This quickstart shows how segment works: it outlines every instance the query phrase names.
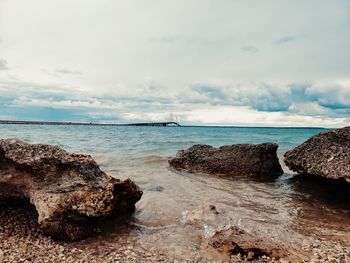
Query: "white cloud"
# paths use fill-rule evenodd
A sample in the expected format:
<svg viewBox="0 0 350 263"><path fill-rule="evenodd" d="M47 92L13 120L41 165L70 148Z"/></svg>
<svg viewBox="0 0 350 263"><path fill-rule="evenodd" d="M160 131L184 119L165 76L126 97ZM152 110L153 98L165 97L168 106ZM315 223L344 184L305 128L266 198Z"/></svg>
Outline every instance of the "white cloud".
<svg viewBox="0 0 350 263"><path fill-rule="evenodd" d="M292 126L309 127L338 127L345 126L349 123L350 119L349 117L345 118L333 118L325 116L321 117L317 116L305 116L291 113L281 112L259 112L248 107L238 106L219 106L215 107L210 107L200 108L187 111L172 112L182 123L194 123L206 125L232 125L255 126L270 126L283 127L287 126L294 127ZM163 121L168 119L169 114L156 112L143 112L141 113L128 113L121 115L124 119L132 121L150 120L153 121Z"/></svg>
<svg viewBox="0 0 350 263"><path fill-rule="evenodd" d="M80 71L75 70L71 70L64 68L58 68L60 69L56 69L55 72L61 74L70 74L77 75L81 75L84 74Z"/></svg>
<svg viewBox="0 0 350 263"><path fill-rule="evenodd" d="M84 100L64 100L42 99L33 99L25 97L21 97L12 101L14 105L29 106L27 105L35 106L39 106L57 108L70 109L68 108L85 109L93 109L97 110L102 109L110 110L123 109L122 105L121 105L117 103L107 103L102 101L94 100L96 99Z"/></svg>
<svg viewBox="0 0 350 263"><path fill-rule="evenodd" d="M257 47L250 45L246 46L244 46L243 45L242 50L249 53L257 53L259 50Z"/></svg>
<svg viewBox="0 0 350 263"><path fill-rule="evenodd" d="M8 70L9 69L8 64L8 62L4 59L0 59L0 70Z"/></svg>
<svg viewBox="0 0 350 263"><path fill-rule="evenodd" d="M276 44L280 44L278 45L289 43L287 42L292 42L296 40L298 38L295 36L286 36L279 38L276 42Z"/></svg>
<svg viewBox="0 0 350 263"><path fill-rule="evenodd" d="M176 112L185 122L223 124L233 123L274 125L295 123L309 125L339 125L350 116L349 78L350 56L350 32L348 28L350 21L350 1L332 1L304 0L288 1L267 0L262 3L226 0L214 2L210 0L148 1L109 1L63 0L59 1L37 0L29 1L0 1L0 20L1 38L7 40L0 45L1 56L7 57L0 62L0 78L0 110L11 112L8 107L49 107L57 109L84 110L80 113L98 118L123 116L127 119L164 119L170 112ZM300 10L308 14L300 16Z"/></svg>
<svg viewBox="0 0 350 263"><path fill-rule="evenodd" d="M188 86L183 90L178 91L174 90L169 92L167 88L151 79L142 84L137 85L136 89L119 88L114 91L102 88L98 89L86 89L78 87L71 87L67 84L54 82L50 83L37 83L18 79L0 81L0 93L8 106L15 107L40 107L75 110L81 112L94 119L112 119L128 121L157 121L166 120L170 112L175 113L182 122L192 124L196 123L221 125L259 125L290 126L294 125L301 126L328 126L346 124L349 120L350 104L346 104L349 85L347 80L342 81L308 84L269 83L238 83L228 86L221 86L198 84ZM333 92L335 88L338 92Z"/></svg>
<svg viewBox="0 0 350 263"><path fill-rule="evenodd" d="M333 83L328 82L316 84L308 88L306 92L307 95L314 98L318 103L326 107L333 108L333 109L346 108L350 110L350 81L340 81Z"/></svg>

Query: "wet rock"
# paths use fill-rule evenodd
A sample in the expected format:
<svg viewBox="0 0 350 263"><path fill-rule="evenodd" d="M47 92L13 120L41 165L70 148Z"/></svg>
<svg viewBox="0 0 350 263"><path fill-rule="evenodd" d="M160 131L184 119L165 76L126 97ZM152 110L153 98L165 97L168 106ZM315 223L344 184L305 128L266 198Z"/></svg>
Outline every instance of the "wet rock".
<svg viewBox="0 0 350 263"><path fill-rule="evenodd" d="M291 259L296 262L302 262L309 258L305 255L294 250L291 248L285 248L278 244L264 240L249 234L236 227L232 226L228 228L218 231L211 237L207 241L204 245L205 250L216 258L220 258L226 262L233 255L239 255L247 260L254 260L266 258L284 259Z"/></svg>
<svg viewBox="0 0 350 263"><path fill-rule="evenodd" d="M253 251L249 251L247 255L247 260L253 260L255 257L255 253Z"/></svg>
<svg viewBox="0 0 350 263"><path fill-rule="evenodd" d="M239 144L223 146L218 149L208 145L195 145L186 150L182 150L178 152L177 156L169 161L170 166L180 170L185 170L189 172L201 172L210 174L214 174L230 176L276 176L281 175L283 171L279 163L276 153L278 146L277 144L269 143L265 143L256 145L250 144Z"/></svg>
<svg viewBox="0 0 350 263"><path fill-rule="evenodd" d="M344 179L350 184L350 167L349 163L350 157L350 126L343 128L321 133L312 137L301 145L285 153L284 163L292 170L300 174L307 174L319 176L331 179Z"/></svg>
<svg viewBox="0 0 350 263"><path fill-rule="evenodd" d="M4 253L0 248L0 262L3 262L4 258Z"/></svg>
<svg viewBox="0 0 350 263"><path fill-rule="evenodd" d="M210 211L214 213L215 214L219 214L219 212L217 210L215 205L212 204L210 205L209 206Z"/></svg>
<svg viewBox="0 0 350 263"><path fill-rule="evenodd" d="M113 215L118 215L133 212L135 203L142 197L142 192L136 184L129 179L123 181L109 176L102 171L92 157L87 155L70 154L56 146L37 144L29 144L13 139L0 140L0 199L21 199L28 200L34 205L38 215L38 223L43 232L58 239L75 240L83 238L91 233L97 220Z"/></svg>
<svg viewBox="0 0 350 263"><path fill-rule="evenodd" d="M216 232L208 241L206 245L207 248L216 255L221 254L225 259L233 255L239 254L245 257L250 260L261 258L262 256L279 258L283 257L288 254L276 245L273 245L253 236L238 228L233 226L230 227Z"/></svg>

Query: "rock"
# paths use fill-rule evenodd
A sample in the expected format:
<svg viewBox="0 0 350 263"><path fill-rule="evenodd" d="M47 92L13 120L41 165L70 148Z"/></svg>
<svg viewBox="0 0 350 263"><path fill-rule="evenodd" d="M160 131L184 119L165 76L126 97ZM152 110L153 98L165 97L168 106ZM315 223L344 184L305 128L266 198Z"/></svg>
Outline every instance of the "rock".
<svg viewBox="0 0 350 263"><path fill-rule="evenodd" d="M253 236L238 228L233 226L216 232L208 241L206 246L210 249L213 249L227 257L237 254L241 254L242 256L249 257L250 260L259 258L263 256L275 257L279 258L284 255L282 250L276 245L276 247L268 244L262 240Z"/></svg>
<svg viewBox="0 0 350 263"><path fill-rule="evenodd" d="M4 258L4 253L0 248L0 262L3 262Z"/></svg>
<svg viewBox="0 0 350 263"><path fill-rule="evenodd" d="M249 251L247 255L247 260L253 260L255 255L254 252L250 251Z"/></svg>
<svg viewBox="0 0 350 263"><path fill-rule="evenodd" d="M215 214L219 214L219 213L216 208L216 206L211 204L210 206L209 204L210 211L214 213Z"/></svg>
<svg viewBox="0 0 350 263"><path fill-rule="evenodd" d="M186 150L182 150L178 152L177 156L169 161L170 166L180 170L185 170L189 172L201 172L211 174L230 176L277 176L282 175L283 171L279 163L276 153L278 146L277 144L269 143L265 143L256 145L248 144L239 144L223 146L218 149L208 145L195 145Z"/></svg>
<svg viewBox="0 0 350 263"><path fill-rule="evenodd" d="M256 237L232 225L231 227L215 232L215 234L206 241L202 247L207 253L226 262L232 255L240 255L244 257L248 260L256 260L262 258L277 258L275 259L287 258L295 262L303 262L303 260L308 260L309 257L304 253L299 252L290 247L283 247L282 245Z"/></svg>
<svg viewBox="0 0 350 263"><path fill-rule="evenodd" d="M292 170L300 174L306 174L324 177L330 179L336 179L343 178L350 184L350 167L349 163L350 157L350 126L343 128L321 133L312 137L301 145L285 153L284 163Z"/></svg>
<svg viewBox="0 0 350 263"><path fill-rule="evenodd" d="M43 232L57 239L74 240L84 238L92 232L95 224L99 219L114 215L118 215L133 212L135 203L142 197L142 192L136 184L129 179L125 180L115 179L101 171L92 157L88 155L70 154L56 146L37 144L28 144L15 139L0 140L0 199L23 199L28 200L34 205L38 215L38 222Z"/></svg>

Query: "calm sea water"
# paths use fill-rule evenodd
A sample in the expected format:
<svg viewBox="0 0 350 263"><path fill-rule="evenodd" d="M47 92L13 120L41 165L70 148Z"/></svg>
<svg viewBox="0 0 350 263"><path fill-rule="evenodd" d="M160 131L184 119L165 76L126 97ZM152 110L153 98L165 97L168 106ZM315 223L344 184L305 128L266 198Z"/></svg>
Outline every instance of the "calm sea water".
<svg viewBox="0 0 350 263"><path fill-rule="evenodd" d="M312 136L326 130L311 128L232 128L208 127L119 127L73 126L0 125L0 138L18 138L30 143L44 143L57 145L71 152L91 154L104 171L113 176L120 178L131 178L143 189L144 194L138 205L131 223L137 228L123 238L129 242L135 242L146 249L156 247L181 259L199 250L201 243L217 229L230 225L237 225L251 233L281 242L287 242L299 246L304 242L314 242L310 238L310 232L318 231L326 236L336 232L338 236L350 229L350 214L348 206L334 202L327 194L323 195L319 189L313 189L314 184L301 186L293 181L289 171L283 164L283 156L284 152L298 145ZM264 142L274 142L279 144L278 155L286 173L276 180L264 182L240 178L229 180L211 176L178 172L169 169L167 160L176 155L177 151L199 143L216 146L239 143L261 143ZM214 204L219 212L218 216L208 212L209 204ZM112 231L106 235L111 243L119 236Z"/></svg>
<svg viewBox="0 0 350 263"><path fill-rule="evenodd" d="M119 160L135 160L157 156L164 158L175 155L178 150L190 147L194 144L201 143L219 146L227 144L244 143L251 143L274 142L279 144L279 155L283 154L286 150L290 149L301 143L310 137L326 129L316 128L276 128L220 127L129 127L73 126L16 125L0 125L0 133L1 138L15 137L31 143L46 143L58 145L70 151L85 152L94 155L108 155Z"/></svg>

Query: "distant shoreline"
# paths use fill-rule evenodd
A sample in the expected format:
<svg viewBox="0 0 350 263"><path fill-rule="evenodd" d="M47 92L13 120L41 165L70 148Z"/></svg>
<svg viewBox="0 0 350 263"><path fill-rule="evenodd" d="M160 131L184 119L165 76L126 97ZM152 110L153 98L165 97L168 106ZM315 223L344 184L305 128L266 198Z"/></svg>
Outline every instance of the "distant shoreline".
<svg viewBox="0 0 350 263"><path fill-rule="evenodd" d="M284 129L318 129L325 130L333 128L315 127L310 127L294 126L296 127L288 126L243 126L231 125L233 126L225 125L222 126L218 125L181 125L176 122L152 122L130 123L104 123L82 122L67 122L45 121L28 121L6 120L0 120L0 124L7 125L40 125L63 126L138 126L161 127L192 127L215 128L261 128Z"/></svg>
<svg viewBox="0 0 350 263"><path fill-rule="evenodd" d="M6 124L27 125L66 125L87 126L182 126L176 122L152 122L132 123L127 124L107 123L103 123L83 122L60 122L40 121L24 121L4 120L0 120L0 124Z"/></svg>

